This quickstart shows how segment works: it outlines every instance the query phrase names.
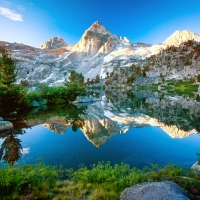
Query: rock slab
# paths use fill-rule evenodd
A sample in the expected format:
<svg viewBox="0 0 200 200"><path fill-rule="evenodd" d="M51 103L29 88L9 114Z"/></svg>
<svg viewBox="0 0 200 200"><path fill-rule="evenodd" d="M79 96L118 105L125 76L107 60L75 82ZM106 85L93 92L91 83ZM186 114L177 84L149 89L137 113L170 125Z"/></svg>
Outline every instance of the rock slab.
<svg viewBox="0 0 200 200"><path fill-rule="evenodd" d="M171 181L168 181L164 182L160 182L146 183L138 184L132 187L128 188L127 188L121 193L120 200L188 200L188 198L185 191L175 183Z"/></svg>

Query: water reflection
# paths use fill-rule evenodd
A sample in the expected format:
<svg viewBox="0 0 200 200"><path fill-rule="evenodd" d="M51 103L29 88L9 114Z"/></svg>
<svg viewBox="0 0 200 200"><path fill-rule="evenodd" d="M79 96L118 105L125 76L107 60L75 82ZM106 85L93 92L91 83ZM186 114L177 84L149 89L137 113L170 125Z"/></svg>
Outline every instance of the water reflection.
<svg viewBox="0 0 200 200"><path fill-rule="evenodd" d="M91 104L80 104L76 105L72 104L68 105L59 105L48 108L48 110L39 110L18 116L19 120L13 119L14 129L13 131L3 136L0 152L0 159L11 164L13 164L21 158L22 154L28 152L28 148L22 149L21 140L17 138L19 134L24 134L26 129L32 127L34 131L37 125L41 125L46 129L50 130L55 133L61 134L65 134L69 129L75 132L82 132L87 139L89 141L96 147L101 147L113 137L121 133L126 133L133 128L139 128L151 126L155 126L159 127L172 138L183 138L200 132L200 103L195 100L195 99L187 97L173 97L165 95L161 93L154 93L147 91L139 91L132 93L125 93L122 91L117 90L111 92L107 91L106 94L95 92L90 92L96 96L94 97L105 95L106 97L104 101L98 102Z"/></svg>
<svg viewBox="0 0 200 200"><path fill-rule="evenodd" d="M136 117L140 116L142 117L147 116L156 120L166 126L175 126L178 130L182 131L191 132L191 131L195 133L200 132L200 102L197 102L195 98L190 97L178 96L172 96L166 95L162 93L146 91L136 91L133 93L128 93L130 94L123 93L107 92L107 97L109 98L110 102L114 107L115 111L113 110L114 113L123 113L127 115Z"/></svg>
<svg viewBox="0 0 200 200"><path fill-rule="evenodd" d="M17 135L18 131L16 130L17 131L11 130L4 139L0 149L0 160L7 162L12 165L20 159L22 155L22 149L21 140L17 138Z"/></svg>

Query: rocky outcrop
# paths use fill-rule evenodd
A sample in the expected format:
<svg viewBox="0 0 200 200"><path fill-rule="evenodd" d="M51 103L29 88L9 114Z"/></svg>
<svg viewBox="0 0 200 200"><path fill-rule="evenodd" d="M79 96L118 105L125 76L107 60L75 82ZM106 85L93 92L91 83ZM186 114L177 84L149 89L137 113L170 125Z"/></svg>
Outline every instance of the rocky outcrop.
<svg viewBox="0 0 200 200"><path fill-rule="evenodd" d="M0 133L4 131L11 130L13 128L13 124L11 122L7 121L0 121Z"/></svg>
<svg viewBox="0 0 200 200"><path fill-rule="evenodd" d="M138 184L132 187L128 188L125 189L122 193L120 197L120 200L145 200L149 199L154 200L189 200L187 196L186 197L186 192L175 183L170 181L165 181L167 182L162 182L146 183Z"/></svg>
<svg viewBox="0 0 200 200"><path fill-rule="evenodd" d="M62 38L58 37L53 37L55 38L52 38L45 42L37 48L44 49L55 49L60 48L66 46L67 46L67 45Z"/></svg>
<svg viewBox="0 0 200 200"><path fill-rule="evenodd" d="M185 30L181 31L176 31L168 38L162 43L169 46L178 46L183 43L189 40L193 40L199 42L200 42L200 35L189 31L188 30Z"/></svg>

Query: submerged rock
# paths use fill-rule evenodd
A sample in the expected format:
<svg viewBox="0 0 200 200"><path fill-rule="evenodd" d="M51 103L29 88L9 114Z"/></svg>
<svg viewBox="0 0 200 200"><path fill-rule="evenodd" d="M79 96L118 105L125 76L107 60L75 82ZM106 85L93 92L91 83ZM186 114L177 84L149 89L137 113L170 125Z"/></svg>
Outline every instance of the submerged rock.
<svg viewBox="0 0 200 200"><path fill-rule="evenodd" d="M121 193L120 200L188 200L188 198L185 191L175 183L170 181L165 181L167 182L162 182L146 183L138 184L132 187L128 188L127 188Z"/></svg>

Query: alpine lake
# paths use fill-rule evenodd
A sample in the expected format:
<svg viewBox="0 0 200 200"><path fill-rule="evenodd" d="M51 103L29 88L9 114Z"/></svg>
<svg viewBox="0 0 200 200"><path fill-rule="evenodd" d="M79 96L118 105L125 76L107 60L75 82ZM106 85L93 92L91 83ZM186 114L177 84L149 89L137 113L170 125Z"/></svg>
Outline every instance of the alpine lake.
<svg viewBox="0 0 200 200"><path fill-rule="evenodd" d="M90 167L91 165L100 161L109 161L113 164L125 163L133 167L141 168L155 164L164 165L171 163L181 166L191 167L198 159L196 153L200 153L200 113L200 103L194 97L178 96L172 96L156 92L146 91L136 91L128 93L118 90L114 90L111 92L99 91L98 90L89 92L95 97L103 99L97 102L73 104L63 104L49 107L43 106L34 109L27 113L19 113L15 116L2 116L5 120L13 122L14 128L14 132L0 133L0 165L4 166L6 163L17 164L33 164L40 158L44 159L44 163L50 165L62 165L66 168L72 168L77 169L85 166Z"/></svg>

